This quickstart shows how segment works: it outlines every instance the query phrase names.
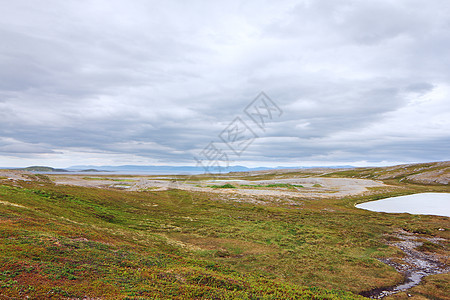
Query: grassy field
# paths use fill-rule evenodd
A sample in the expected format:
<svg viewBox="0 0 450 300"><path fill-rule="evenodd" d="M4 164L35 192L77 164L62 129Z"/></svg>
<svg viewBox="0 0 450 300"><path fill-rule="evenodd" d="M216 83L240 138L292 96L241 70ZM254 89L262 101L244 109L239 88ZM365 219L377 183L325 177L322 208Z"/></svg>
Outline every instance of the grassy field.
<svg viewBox="0 0 450 300"><path fill-rule="evenodd" d="M385 244L386 235L400 229L429 236L438 236L448 239L449 219L445 217L375 213L354 208L354 204L390 196L429 191L450 192L447 185L424 185L401 182L397 179L389 179L390 187L374 188L364 195L323 200L293 199L301 204L293 206L274 203L261 205L222 200L217 193L190 192L178 190L137 192L58 185L42 180L16 183L0 181L0 295L6 299L53 299L95 297L105 299L357 299L359 292L398 283L403 277L393 269L375 258L402 256L401 251ZM448 275L429 276L423 284L411 290L412 296L442 299L449 293ZM429 245L426 250L437 251L449 250ZM408 297L400 293L397 297Z"/></svg>

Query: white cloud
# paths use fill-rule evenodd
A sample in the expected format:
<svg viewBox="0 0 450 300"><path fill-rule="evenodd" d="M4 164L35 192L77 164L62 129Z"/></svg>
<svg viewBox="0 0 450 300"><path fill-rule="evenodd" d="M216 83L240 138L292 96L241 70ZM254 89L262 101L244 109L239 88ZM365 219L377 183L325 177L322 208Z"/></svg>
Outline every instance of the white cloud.
<svg viewBox="0 0 450 300"><path fill-rule="evenodd" d="M326 164L401 161L448 160L449 92L450 3L444 0L422 1L391 0L375 1L338 0L296 1L247 1L235 0L226 2L134 1L49 1L39 5L23 0L3 3L0 18L0 166L18 163L25 152L29 159L21 163L37 161L51 165L94 164L96 160L105 164L144 163L194 163L191 155L217 138L222 129L238 115L243 115L243 109L263 89L284 111L282 118L275 120L238 161L250 165L270 163L280 165L322 161Z"/></svg>

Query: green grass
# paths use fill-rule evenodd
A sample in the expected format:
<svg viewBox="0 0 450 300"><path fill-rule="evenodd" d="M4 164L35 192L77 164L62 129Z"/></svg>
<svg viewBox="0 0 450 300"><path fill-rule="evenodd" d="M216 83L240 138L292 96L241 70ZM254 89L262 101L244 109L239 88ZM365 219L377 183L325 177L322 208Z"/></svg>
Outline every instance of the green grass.
<svg viewBox="0 0 450 300"><path fill-rule="evenodd" d="M134 182L137 180L131 179L117 179L113 178L99 177L83 177L84 180L104 180L108 181L123 182Z"/></svg>
<svg viewBox="0 0 450 300"><path fill-rule="evenodd" d="M294 189L297 187L302 188L305 186L295 184L277 183L273 184L269 184L265 185L258 184L254 185L244 184L239 186L241 187L260 188L268 187L271 188L275 187L276 188L283 188Z"/></svg>
<svg viewBox="0 0 450 300"><path fill-rule="evenodd" d="M269 184L265 186L268 187L275 187L288 188L292 188L290 189L297 187L304 187L301 185L289 184L279 183L277 184Z"/></svg>
<svg viewBox="0 0 450 300"><path fill-rule="evenodd" d="M212 185L208 187L215 188L236 188L236 187L228 183L227 184L221 185Z"/></svg>
<svg viewBox="0 0 450 300"><path fill-rule="evenodd" d="M277 204L260 206L247 203L215 200L215 194L175 190L134 192L55 185L43 182L22 182L19 187L6 183L0 186L0 294L15 298L59 299L88 296L109 299L357 299L355 293L400 282L403 278L390 267L380 262L375 258L400 255L399 250L384 245L385 234L400 229L448 238L449 220L443 217L400 214L380 214L354 208L354 204L383 197L423 191L450 191L447 186L422 186L396 183L393 187L372 190L366 195L317 201L304 199L301 208ZM434 246L426 244L427 250L434 250Z"/></svg>

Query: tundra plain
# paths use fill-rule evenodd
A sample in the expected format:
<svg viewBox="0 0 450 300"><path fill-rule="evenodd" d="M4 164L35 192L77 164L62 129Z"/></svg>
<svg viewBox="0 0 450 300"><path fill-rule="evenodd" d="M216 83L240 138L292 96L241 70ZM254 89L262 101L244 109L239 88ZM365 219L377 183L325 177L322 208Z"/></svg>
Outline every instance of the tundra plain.
<svg viewBox="0 0 450 300"><path fill-rule="evenodd" d="M0 297L7 299L299 299L357 299L402 285L418 258L427 259L434 262L432 275L423 277L419 283L407 289L383 294L387 298L446 299L450 293L448 272L449 218L440 216L378 213L354 208L355 204L395 196L426 192L449 192L450 162L440 162L378 168L277 170L209 175L174 175L168 176L42 174L8 170L0 171Z"/></svg>

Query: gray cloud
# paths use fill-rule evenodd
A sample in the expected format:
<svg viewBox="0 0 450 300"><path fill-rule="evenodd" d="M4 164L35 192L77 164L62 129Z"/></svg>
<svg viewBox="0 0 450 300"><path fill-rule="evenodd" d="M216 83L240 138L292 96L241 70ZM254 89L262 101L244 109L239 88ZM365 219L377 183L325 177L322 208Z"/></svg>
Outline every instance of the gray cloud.
<svg viewBox="0 0 450 300"><path fill-rule="evenodd" d="M239 157L231 157L238 163L252 165L292 165L353 163L364 164L436 160L447 160L450 135L450 59L447 53L450 46L450 4L445 0L421 1L292 0L274 3L269 1L234 1L211 3L200 1L179 2L133 1L48 1L40 5L23 0L3 2L0 16L0 166L23 164L45 164L63 167L76 164L123 164L128 163L195 164L193 157L212 141L219 141L219 133L237 116L242 116L260 137ZM260 131L242 111L262 89L284 110L283 115L267 124L266 131Z"/></svg>

